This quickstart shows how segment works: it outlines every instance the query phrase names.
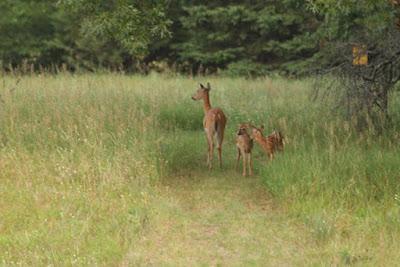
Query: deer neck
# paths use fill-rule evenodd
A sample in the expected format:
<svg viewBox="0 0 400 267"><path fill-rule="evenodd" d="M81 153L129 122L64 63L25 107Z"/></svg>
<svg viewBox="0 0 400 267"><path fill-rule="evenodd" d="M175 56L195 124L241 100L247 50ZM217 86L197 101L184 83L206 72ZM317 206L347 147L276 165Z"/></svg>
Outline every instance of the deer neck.
<svg viewBox="0 0 400 267"><path fill-rule="evenodd" d="M258 137L257 136L256 140L258 143L262 145L267 144L267 139L262 135Z"/></svg>
<svg viewBox="0 0 400 267"><path fill-rule="evenodd" d="M262 135L262 139L265 144L269 143L269 141L267 137L263 136Z"/></svg>
<svg viewBox="0 0 400 267"><path fill-rule="evenodd" d="M202 99L203 101L203 105L204 113L207 114L207 113L211 108L210 102L209 99L209 94L207 93L206 95L205 93Z"/></svg>

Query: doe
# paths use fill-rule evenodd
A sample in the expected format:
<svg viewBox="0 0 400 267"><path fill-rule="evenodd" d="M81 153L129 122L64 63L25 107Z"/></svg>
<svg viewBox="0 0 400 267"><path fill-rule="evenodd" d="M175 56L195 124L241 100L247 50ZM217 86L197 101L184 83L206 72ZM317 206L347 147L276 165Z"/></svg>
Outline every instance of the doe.
<svg viewBox="0 0 400 267"><path fill-rule="evenodd" d="M208 145L208 149L207 164L210 169L212 169L213 153L214 144L213 140L213 136L216 135L217 139L218 161L220 167L222 167L221 158L222 142L223 142L225 126L227 121L227 119L224 113L221 108L212 108L210 104L209 95L210 89L211 91L210 83L207 83L207 89L200 83L200 87L196 93L192 97L193 100L203 100L203 107L205 115L203 121L203 126L206 133L206 137Z"/></svg>

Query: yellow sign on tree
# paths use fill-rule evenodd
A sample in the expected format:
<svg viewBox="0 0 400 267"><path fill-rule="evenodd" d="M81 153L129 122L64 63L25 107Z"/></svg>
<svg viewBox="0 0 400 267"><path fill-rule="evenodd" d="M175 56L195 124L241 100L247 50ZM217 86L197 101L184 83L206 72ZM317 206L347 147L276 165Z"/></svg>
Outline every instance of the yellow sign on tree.
<svg viewBox="0 0 400 267"><path fill-rule="evenodd" d="M368 56L366 50L365 52L365 47L364 45L360 46L358 45L354 45L352 50L353 58L352 64L355 65L360 66L364 66L368 64Z"/></svg>

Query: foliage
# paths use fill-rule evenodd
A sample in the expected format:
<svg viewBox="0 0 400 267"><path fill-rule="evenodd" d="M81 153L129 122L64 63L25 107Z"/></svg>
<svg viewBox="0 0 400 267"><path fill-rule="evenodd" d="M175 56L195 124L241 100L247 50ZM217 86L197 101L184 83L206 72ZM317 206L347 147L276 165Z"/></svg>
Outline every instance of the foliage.
<svg viewBox="0 0 400 267"><path fill-rule="evenodd" d="M0 36L1 34L0 51L1 59L6 62L16 62L21 64L23 58L43 64L50 64L51 62L47 61L43 51L50 53L56 51L56 46L52 43L53 31L51 23L51 17L55 12L55 8L51 6L50 1L29 1L29 4L24 1L1 1L0 6L2 13L0 20Z"/></svg>
<svg viewBox="0 0 400 267"><path fill-rule="evenodd" d="M54 6L54 2L50 0L24 1L11 1L5 0L0 3L2 14L0 21L0 34L1 38L0 47L0 59L3 63L12 67L26 65L29 71L29 66L32 65L34 70L39 68L39 66L46 68L53 66L60 66L64 64L69 68L77 69L82 67L92 70L100 67L117 68L125 62L129 58L124 55L122 49L112 43L92 37L84 38L80 36L79 24L76 22L81 18L76 15L70 15L59 9Z"/></svg>
<svg viewBox="0 0 400 267"><path fill-rule="evenodd" d="M253 68L259 64L266 65L262 69L274 70L280 68L285 73L301 73L303 62L318 50L318 38L314 34L318 28L318 22L315 17L305 9L304 3L290 0L282 1L241 1L237 0L225 1L149 1L127 0L99 1L59 0L55 6L53 0L17 1L5 0L0 4L3 11L0 21L0 59L5 65L19 66L24 63L33 64L35 68L66 64L69 69L77 69L81 67L92 70L98 67L103 67L116 69L121 67L129 71L149 71L152 67L164 62L178 71L189 72L215 72L229 68L228 73L235 73L238 66L243 69L242 73L254 73ZM248 70L244 70L245 62L249 62ZM255 75L266 73L262 71Z"/></svg>
<svg viewBox="0 0 400 267"><path fill-rule="evenodd" d="M325 23L324 27L329 38L332 39L346 39L350 38L352 34L356 33L361 28L367 28L367 29L380 31L392 28L395 23L398 23L399 11L400 11L398 7L399 4L397 0L376 0L358 1L346 0L342 1L330 0L312 0L308 2L308 8L314 12L320 14L323 18Z"/></svg>
<svg viewBox="0 0 400 267"><path fill-rule="evenodd" d="M315 31L311 15L300 12L290 5L290 1L272 1L264 4L264 1L252 1L248 2L230 1L229 4L210 3L206 5L189 5L183 8L187 13L181 17L181 23L188 33L188 37L184 42L173 45L179 50L178 54L181 61L188 61L195 71L200 65L205 69L210 69L214 71L219 68L225 69L229 64L236 62L246 62L260 63L274 68L279 67L282 62L294 62L302 58L309 57L315 51L316 45L315 41L305 37ZM250 63L249 72L253 68Z"/></svg>
<svg viewBox="0 0 400 267"><path fill-rule="evenodd" d="M362 117L366 120L371 119L377 124L383 127L389 117L389 101L396 84L400 79L400 31L396 30L391 31L387 31L385 35L381 33L377 35L373 33L364 31L364 34L349 44L339 45L329 50L330 57L335 57L340 60L333 61L333 67L327 68L325 74L335 75L338 78L326 88L334 93L338 98L338 104L345 106L349 119L355 116ZM354 55L348 52L356 45L359 47L365 46L364 50L368 57L368 63L362 66L354 65ZM359 120L360 126L365 125L365 121Z"/></svg>
<svg viewBox="0 0 400 267"><path fill-rule="evenodd" d="M72 12L83 16L82 31L89 36L102 36L119 42L123 48L133 55L146 53L149 42L153 36L165 36L170 34L167 28L170 23L165 14L165 10L170 0L157 1L155 0L144 1L136 0L112 0L114 1L104 0L100 1L96 0L85 1L75 0L59 0L59 4L65 7Z"/></svg>
<svg viewBox="0 0 400 267"><path fill-rule="evenodd" d="M194 1L188 0L170 1L166 0L160 1L120 0L106 1L59 0L55 6L52 0L19 1L3 0L0 5L3 12L0 21L0 60L5 64L16 66L25 63L34 64L34 67L66 64L69 68L76 69L82 67L93 70L98 67L104 67L116 69L121 67L130 71L148 71L154 66L166 63L176 71L191 72L223 72L232 74L237 73L265 74L265 70L272 71L279 70L282 74L303 75L310 66L320 67L332 62L332 58L317 62L311 59L332 42L349 40L362 35L367 31L383 35L395 25L399 23L399 9L396 1L367 1L361 2L347 1L308 1L300 0L266 1L255 0L247 1L236 0L224 1ZM253 71L263 64L262 71Z"/></svg>
<svg viewBox="0 0 400 267"><path fill-rule="evenodd" d="M325 68L324 73L334 73L340 83L339 88L346 88L340 91L339 103L346 107L349 118L356 116L361 117L365 120L372 119L377 123L384 125L388 116L388 110L390 94L400 77L400 27L400 7L398 1L365 1L361 2L347 1L309 1L309 8L323 16L324 22L321 28L329 43L321 53L328 64L320 65ZM352 55L351 51L355 46L363 47L365 55L368 59L368 63L364 66L357 66L352 60L360 55ZM376 109L382 113L377 116L373 114Z"/></svg>
<svg viewBox="0 0 400 267"><path fill-rule="evenodd" d="M265 65L258 63L253 62L249 60L242 60L240 61L236 61L228 64L225 71L224 69L221 73L221 74L233 77L247 77L252 78L250 77L264 76L268 74L269 73L268 69Z"/></svg>

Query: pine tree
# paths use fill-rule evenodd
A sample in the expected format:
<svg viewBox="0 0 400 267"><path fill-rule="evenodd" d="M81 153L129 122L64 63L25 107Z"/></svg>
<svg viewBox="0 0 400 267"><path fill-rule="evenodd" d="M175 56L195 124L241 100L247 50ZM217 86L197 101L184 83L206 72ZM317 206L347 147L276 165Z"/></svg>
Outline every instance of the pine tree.
<svg viewBox="0 0 400 267"><path fill-rule="evenodd" d="M313 55L317 48L317 41L311 37L316 31L318 23L314 16L290 1L218 1L201 5L193 5L191 1L181 1L185 4L183 8L185 13L179 20L186 31L187 39L172 45L178 52L180 62L188 62L195 72L200 66L211 71L219 69L227 69L230 74L261 74L279 68L289 71L296 72L296 64Z"/></svg>

